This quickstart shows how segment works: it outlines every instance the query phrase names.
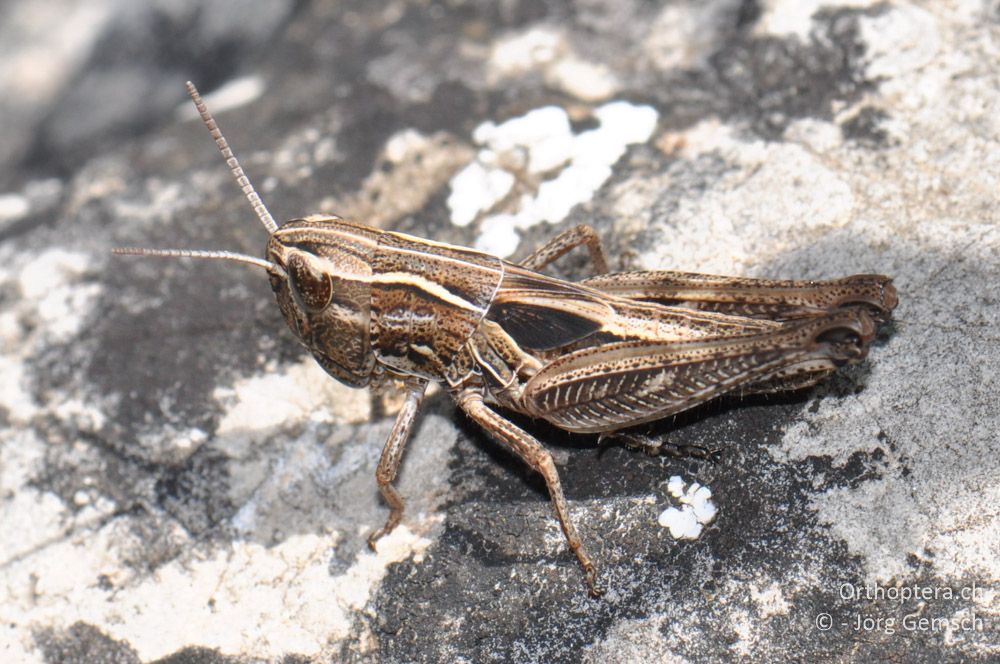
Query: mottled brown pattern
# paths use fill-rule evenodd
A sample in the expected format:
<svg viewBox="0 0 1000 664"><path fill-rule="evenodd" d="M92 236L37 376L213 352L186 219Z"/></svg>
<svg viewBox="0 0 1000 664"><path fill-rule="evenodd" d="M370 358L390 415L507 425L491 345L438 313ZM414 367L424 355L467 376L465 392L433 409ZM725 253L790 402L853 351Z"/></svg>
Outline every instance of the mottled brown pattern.
<svg viewBox="0 0 1000 664"><path fill-rule="evenodd" d="M809 316L838 308L851 307L865 308L874 318L896 307L897 296L889 278L879 275L858 275L826 281L808 280L797 281L743 278L668 271L640 271L597 276L581 282L600 291L623 297L757 318L782 321Z"/></svg>
<svg viewBox="0 0 1000 664"><path fill-rule="evenodd" d="M268 243L268 258L285 269L286 279L272 272L270 279L280 308L291 329L328 373L347 384L360 387L368 384L375 366L370 333L371 272L370 261L375 248L374 235L364 228L333 217L289 221L275 232ZM317 306L325 300L326 306Z"/></svg>
<svg viewBox="0 0 1000 664"><path fill-rule="evenodd" d="M240 186L270 235L266 260L223 252L132 250L125 253L228 259L256 265L267 271L280 308L292 330L327 372L351 386L381 385L387 377L403 381L408 395L384 448L375 478L390 510L388 521L367 540L372 548L401 521L405 502L392 485L428 381L443 381L461 409L544 478L560 526L584 573L589 592L599 594L596 569L571 518L552 456L536 439L487 406L487 402L544 419L571 432L608 432L668 416L728 392L771 391L809 386L841 365L863 360L879 323L886 322L898 299L888 277L863 275L825 282L764 281L669 272L636 272L597 276L578 284L541 275L536 271L575 247L586 244L597 272L606 271L606 259L597 234L585 225L568 230L533 252L521 267L473 250L383 231L329 215L290 221L277 229L194 88L187 89Z"/></svg>
<svg viewBox="0 0 1000 664"><path fill-rule="evenodd" d="M501 325L491 320L484 320L468 345L472 353L478 369L491 392L500 394L512 389L519 390L520 385L515 383L519 378L523 379L535 373L540 366L539 360L523 350Z"/></svg>
<svg viewBox="0 0 1000 664"><path fill-rule="evenodd" d="M376 273L393 273L398 272L421 276L436 283L484 314L494 297L503 272L502 261L496 257L469 249L425 240L399 233L384 232L379 235L379 252L373 258L373 268Z"/></svg>
<svg viewBox="0 0 1000 664"><path fill-rule="evenodd" d="M368 540L371 545L400 521L404 503L391 484L427 382L443 381L464 411L544 476L561 525L593 592L597 592L595 568L569 518L553 462L540 443L490 409L487 402L540 418L573 433L611 432L669 416L726 393L769 392L810 386L844 364L863 360L879 323L886 321L898 300L889 278L868 274L825 282L757 280L668 272L636 272L601 275L573 284L482 253L374 229L333 217L313 217L287 223L273 234L268 251L272 285L290 327L331 375L352 385L365 385L375 374L396 377L410 386L407 407L401 411L379 466L378 483L391 511L388 522ZM586 244L603 267L603 252L591 233L574 229L532 254L528 263L539 269L577 244Z"/></svg>
<svg viewBox="0 0 1000 664"><path fill-rule="evenodd" d="M442 244L423 242L402 234L382 233L378 240L378 249L372 258L373 277L371 302L374 351L379 361L398 373L441 380L474 333L485 315L502 278L503 268L500 259L474 251Z"/></svg>
<svg viewBox="0 0 1000 664"><path fill-rule="evenodd" d="M657 272L618 273L572 283L534 273L518 266L509 266L488 316L492 320L503 321L505 327L520 343L535 350L559 350L594 333L603 332L617 340L665 341L718 336L744 335L778 329L781 325L776 321L718 312L707 307L703 311L691 306L669 306L658 302L633 299L617 294L615 287L623 291L634 281L647 280ZM521 319L529 317L539 320L529 333ZM591 285L607 287L604 291Z"/></svg>
<svg viewBox="0 0 1000 664"><path fill-rule="evenodd" d="M828 369L863 358L874 333L874 323L864 314L854 315L832 314L803 323L785 326L778 332L656 344L645 342L625 342L580 350L549 363L524 386L523 409L564 429L584 433L612 431L669 416L739 387ZM842 342L840 332L846 330L857 336L853 340ZM836 339L826 340L825 334L837 332Z"/></svg>

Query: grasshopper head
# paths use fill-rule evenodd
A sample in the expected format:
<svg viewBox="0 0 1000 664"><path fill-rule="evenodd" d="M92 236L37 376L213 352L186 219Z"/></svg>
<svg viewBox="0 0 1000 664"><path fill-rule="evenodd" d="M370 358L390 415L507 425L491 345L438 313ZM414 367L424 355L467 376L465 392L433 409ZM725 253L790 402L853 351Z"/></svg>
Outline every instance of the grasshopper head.
<svg viewBox="0 0 1000 664"><path fill-rule="evenodd" d="M269 271L271 285L287 324L329 374L350 385L362 386L367 384L375 366L370 344L370 300L371 268L369 258L375 244L368 242L363 232L357 233L354 225L334 217L315 216L285 223L271 235L267 247L267 260L279 269Z"/></svg>

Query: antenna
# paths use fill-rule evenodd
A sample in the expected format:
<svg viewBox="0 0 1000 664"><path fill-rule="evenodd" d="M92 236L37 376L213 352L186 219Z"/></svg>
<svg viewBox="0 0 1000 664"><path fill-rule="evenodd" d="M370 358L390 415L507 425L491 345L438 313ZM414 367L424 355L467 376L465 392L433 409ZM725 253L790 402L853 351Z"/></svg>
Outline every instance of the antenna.
<svg viewBox="0 0 1000 664"><path fill-rule="evenodd" d="M247 177L193 83L187 81L186 87L204 123L226 161L237 183L252 206L260 221L272 236L277 229L277 225ZM261 267L273 274L283 275L283 269L276 263L244 254L227 251L205 250L159 249L132 247L119 247L111 250L111 254L150 257L162 257L225 260Z"/></svg>
<svg viewBox="0 0 1000 664"><path fill-rule="evenodd" d="M252 206L254 211L270 235L279 228L247 177L213 117L207 108L200 94L195 86L191 81L186 81L186 89L200 115L231 171L238 185Z"/></svg>
<svg viewBox="0 0 1000 664"><path fill-rule="evenodd" d="M111 253L117 255L128 255L150 257L171 257L205 259L228 260L261 267L270 272L281 272L280 267L270 261L243 254L227 251L197 250L165 249L154 249L134 247L118 247L112 249Z"/></svg>

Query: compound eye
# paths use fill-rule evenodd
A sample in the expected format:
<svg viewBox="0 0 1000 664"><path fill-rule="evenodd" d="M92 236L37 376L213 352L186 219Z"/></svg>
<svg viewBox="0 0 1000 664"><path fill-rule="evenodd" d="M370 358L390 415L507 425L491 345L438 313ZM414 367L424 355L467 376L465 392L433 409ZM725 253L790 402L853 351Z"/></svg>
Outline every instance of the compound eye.
<svg viewBox="0 0 1000 664"><path fill-rule="evenodd" d="M313 267L308 261L297 254L293 253L288 259L286 265L291 291L296 301L306 310L312 312L318 312L327 307L332 300L333 286L329 276Z"/></svg>

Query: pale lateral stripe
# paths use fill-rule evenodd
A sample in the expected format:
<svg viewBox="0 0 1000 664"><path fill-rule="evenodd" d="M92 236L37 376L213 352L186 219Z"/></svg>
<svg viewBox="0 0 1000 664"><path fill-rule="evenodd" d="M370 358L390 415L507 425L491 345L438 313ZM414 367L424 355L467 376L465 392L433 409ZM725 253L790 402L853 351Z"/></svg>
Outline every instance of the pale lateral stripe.
<svg viewBox="0 0 1000 664"><path fill-rule="evenodd" d="M385 233L430 246L470 253L495 259L496 267L484 266L456 258L403 247L388 246L340 228L313 229L320 235L326 234L342 238L349 241L372 246L378 251L396 252L455 264L465 270L475 270L498 275L490 303L499 289L505 271L502 261L488 254L482 254L464 248L414 237L399 233ZM384 274L373 275L370 280L358 276L357 281L376 283L384 283L399 282L408 283L423 289L444 301L464 309L480 313L480 320L485 317L486 309L477 307L447 290L439 284L410 273L393 272Z"/></svg>
<svg viewBox="0 0 1000 664"><path fill-rule="evenodd" d="M372 275L371 282L381 284L407 284L418 288L447 303L471 312L482 313L486 311L478 307L456 295L440 284L413 273L397 272L389 272L381 274Z"/></svg>

